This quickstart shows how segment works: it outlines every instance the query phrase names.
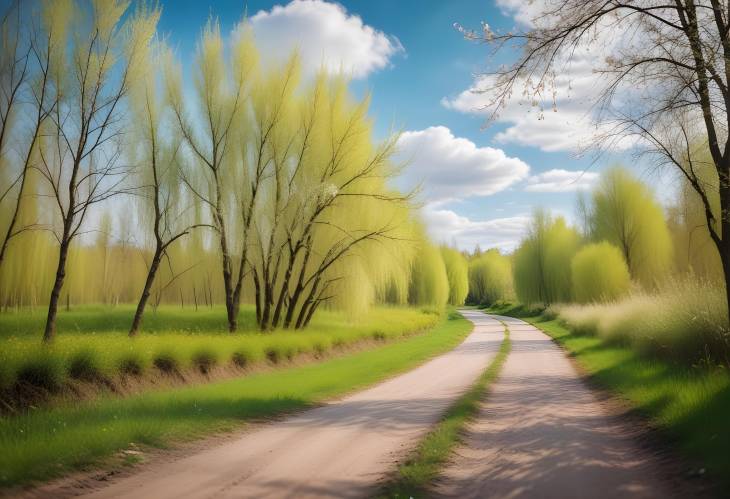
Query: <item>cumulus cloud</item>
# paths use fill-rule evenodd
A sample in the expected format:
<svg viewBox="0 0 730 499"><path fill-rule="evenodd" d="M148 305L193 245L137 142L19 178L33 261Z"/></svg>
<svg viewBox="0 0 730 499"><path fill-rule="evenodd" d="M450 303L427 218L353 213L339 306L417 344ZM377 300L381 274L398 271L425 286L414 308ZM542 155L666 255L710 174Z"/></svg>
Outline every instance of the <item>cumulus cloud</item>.
<svg viewBox="0 0 730 499"><path fill-rule="evenodd" d="M489 147L479 147L469 139L457 137L445 126L435 126L419 131L410 131L403 133L399 139L397 159L408 163L403 175L403 181L410 187L422 184L424 198L430 203L441 203L473 196L486 196L502 191L528 175L530 167L520 159L509 157L502 150Z"/></svg>
<svg viewBox="0 0 730 499"><path fill-rule="evenodd" d="M459 248L471 250L478 244L482 249L498 248L504 251L511 251L518 245L529 223L529 216L517 216L477 221L458 214L451 210L443 209L433 205L426 205L422 211L429 233L433 240L442 243L450 244L455 241Z"/></svg>
<svg viewBox="0 0 730 499"><path fill-rule="evenodd" d="M311 73L322 67L333 72L341 71L355 78L364 78L373 72L387 67L394 55L404 50L397 38L390 36L363 23L362 19L356 15L350 15L342 5L318 0L294 0L285 6L277 5L268 11L262 9L250 18L260 50L266 55L267 60L282 61L289 57L293 49L298 48L305 71Z"/></svg>
<svg viewBox="0 0 730 499"><path fill-rule="evenodd" d="M545 86L540 94L534 96L533 81L529 86L525 78L518 79L514 85L514 97L508 100L496 117L496 122L508 125L506 129L496 134L495 139L499 142L538 147L546 152L563 151L579 152L593 144L600 138L610 134L612 125L604 123L596 126L596 99L609 83L608 77L595 71L597 61L602 62L608 57L620 51L623 44L637 42L631 37L622 37L613 29L605 29L590 42L557 54L554 66L557 70L554 79ZM493 109L496 78L492 75L476 77L471 86L455 96L442 99L442 106L461 112L487 116ZM519 25L529 28L536 22L545 22L546 17L540 15L549 9L545 1L526 2L517 0L499 0L498 4L506 14L511 15ZM615 150L625 150L635 146L635 139L614 140L608 145ZM614 105L619 106L628 102L633 95L624 87L614 95ZM529 97L525 99L522 93L525 88L530 88Z"/></svg>
<svg viewBox="0 0 730 499"><path fill-rule="evenodd" d="M535 192L567 192L590 189L599 177L598 173L583 171L570 171L562 169L553 169L537 175L530 176L527 180L526 191Z"/></svg>

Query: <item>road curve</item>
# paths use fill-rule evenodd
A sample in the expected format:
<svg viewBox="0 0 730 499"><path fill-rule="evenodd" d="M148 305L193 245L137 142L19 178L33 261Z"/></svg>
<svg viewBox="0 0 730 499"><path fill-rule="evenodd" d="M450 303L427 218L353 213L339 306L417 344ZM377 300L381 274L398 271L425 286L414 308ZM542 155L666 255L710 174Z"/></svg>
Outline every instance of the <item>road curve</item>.
<svg viewBox="0 0 730 499"><path fill-rule="evenodd" d="M492 386L488 398L482 403L478 418L469 426L463 445L457 451L434 488L434 496L469 498L630 498L661 498L694 496L669 483L669 473L664 469L660 458L637 444L637 430L615 415L583 381L563 352L547 335L525 322L508 317L492 316L505 322L509 326L512 349L499 378Z"/></svg>
<svg viewBox="0 0 730 499"><path fill-rule="evenodd" d="M238 438L175 461L152 463L140 472L111 483L88 494L90 498L153 498L330 497L362 497L373 493L381 479L394 470L397 460L411 450L454 400L472 384L498 350L503 336L503 326L496 320L476 311L463 311L464 316L475 323L475 328L465 341L453 350L429 361L415 369L363 391L323 406L242 434Z"/></svg>

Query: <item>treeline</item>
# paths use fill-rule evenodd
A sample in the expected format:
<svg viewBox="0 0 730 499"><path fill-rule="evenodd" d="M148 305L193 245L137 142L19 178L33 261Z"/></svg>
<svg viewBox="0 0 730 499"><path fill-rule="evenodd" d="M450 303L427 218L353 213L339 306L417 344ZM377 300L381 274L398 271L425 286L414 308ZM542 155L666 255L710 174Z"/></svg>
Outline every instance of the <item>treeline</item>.
<svg viewBox="0 0 730 499"><path fill-rule="evenodd" d="M213 19L202 30L189 74L183 74L181 61L156 32L161 9L140 4L130 13L127 1L101 0L81 4L68 0L14 3L3 16L1 53L0 210L0 306L49 306L44 339L53 339L57 309L65 304L137 302L138 306L129 334L138 331L146 306L172 302L198 306L225 303L229 329L235 331L241 301L254 302L260 328L304 328L322 305L360 313L376 302L442 307L451 295L446 267L438 249L430 244L415 215L408 195L394 189L390 179L398 172L391 162L397 135L377 143L373 137L367 97L356 101L349 92L347 78L320 73L313 78L303 78L297 53L278 66L258 51L251 30L244 21L226 38Z"/></svg>
<svg viewBox="0 0 730 499"><path fill-rule="evenodd" d="M562 217L554 217L544 210L536 210L526 235L512 256L503 255L495 250L469 255L469 303L491 305L500 300L511 300L515 298L524 304L546 306L557 303L589 303L616 300L635 290L652 292L668 281L681 276L701 281L719 281L722 277L722 266L704 221L704 206L696 193L688 184L682 184L677 199L665 213L650 188L624 168L614 167L605 171L591 193L580 198L578 204L579 225L571 228ZM708 168L699 173L707 184L717 183L717 176ZM719 207L719 202L715 199L712 206Z"/></svg>

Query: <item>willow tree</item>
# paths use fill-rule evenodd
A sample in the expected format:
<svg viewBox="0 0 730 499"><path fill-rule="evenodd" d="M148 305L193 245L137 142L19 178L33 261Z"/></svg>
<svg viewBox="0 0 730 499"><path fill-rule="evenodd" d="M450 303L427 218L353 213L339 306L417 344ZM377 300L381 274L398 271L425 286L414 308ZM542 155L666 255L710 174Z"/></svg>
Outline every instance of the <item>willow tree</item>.
<svg viewBox="0 0 730 499"><path fill-rule="evenodd" d="M455 249L447 247L442 247L441 252L447 275L449 286L449 297L448 304L456 306L463 305L469 292L469 266L466 259L462 253Z"/></svg>
<svg viewBox="0 0 730 499"><path fill-rule="evenodd" d="M249 186L249 179L242 178L249 156L248 149L249 139L246 135L247 117L247 106L252 78L256 70L258 57L250 32L245 25L239 27L230 51L230 58L226 56L218 22L210 19L203 30L198 44L195 62L195 107L188 104L183 96L181 67L172 61L165 66L167 94L177 126L194 161L193 167L183 173L181 178L197 201L205 205L210 212L219 245L229 331L235 332L246 268L247 227L252 219L246 215L247 208L255 204L257 187ZM257 170L263 175L266 164L261 164ZM236 248L237 239L243 240ZM257 186L259 181L253 179L253 184Z"/></svg>
<svg viewBox="0 0 730 499"><path fill-rule="evenodd" d="M681 272L690 273L707 280L716 281L721 280L723 275L721 259L715 248L709 231L705 222L705 208L702 200L690 183L685 178L680 187L677 200L669 209L668 223L672 237L676 268ZM717 193L718 176L709 153L709 148L703 153L698 152L694 160L694 168L699 181L711 193L708 198L712 211L717 219L720 206L719 199Z"/></svg>
<svg viewBox="0 0 730 499"><path fill-rule="evenodd" d="M597 241L607 241L620 249L633 277L645 286L653 286L670 268L672 256L671 238L662 209L647 186L621 167L615 167L604 172L592 195L592 205L590 209L589 222L591 237Z"/></svg>
<svg viewBox="0 0 730 499"><path fill-rule="evenodd" d="M413 305L435 307L439 309L443 308L448 302L450 290L446 268L440 251L424 237L419 244L418 253L414 260L411 277L409 292L409 302Z"/></svg>
<svg viewBox="0 0 730 499"><path fill-rule="evenodd" d="M131 83L140 75L140 56L155 32L159 11L140 9L122 22L128 3L114 0L95 0L89 20L82 16L77 6L70 2L62 2L64 19L70 19L70 35L54 41L52 80L59 97L54 109L48 113L48 129L43 135L39 151L40 160L37 168L46 180L56 205L59 222L53 231L58 243L58 258L54 282L52 286L43 340L50 341L55 336L56 318L59 299L66 274L66 265L72 241L78 236L87 217L95 205L126 191L124 184L129 173L122 161L123 103ZM49 20L51 26L60 19Z"/></svg>
<svg viewBox="0 0 730 499"><path fill-rule="evenodd" d="M8 218L0 242L0 271L11 240L29 228L34 228L39 225L36 220L19 225L21 204L28 191L30 171L38 160L37 145L45 122L49 114L55 110L58 97L58 89L53 87L55 72L60 70L57 66L63 41L66 35L70 7L67 2L60 2L45 4L41 13L42 21L34 23L28 37L22 36L21 3L16 1L5 14L0 25L0 35L3 45L0 51L0 86L2 97L0 104L0 172L5 182L0 193L0 203L9 202ZM9 141L15 144L15 149L20 152L19 164L15 168L10 164ZM18 120L21 113L29 117L27 122ZM27 125L28 131L18 130L22 125ZM23 105L24 97L27 103Z"/></svg>
<svg viewBox="0 0 730 499"><path fill-rule="evenodd" d="M394 254L396 245L406 245L405 229L410 213L407 197L389 187L389 181L397 172L390 162L396 140L394 136L377 145L372 138L372 124L366 115L370 99L354 101L348 91L346 78L321 74L299 97L289 87L295 76L291 62L263 81L254 94L254 114L257 122L268 123L271 115L279 118L271 130L267 150L268 176L262 183L262 197L256 211L255 249L250 256L257 314L262 330L277 327L306 327L317 309L326 303L348 306L355 302L362 304L373 301L377 290L395 268L387 263L389 252ZM359 279L361 284L359 293L355 284Z"/></svg>
<svg viewBox="0 0 730 499"><path fill-rule="evenodd" d="M496 249L491 249L472 258L469 262L468 272L469 282L469 302L475 304L491 305L498 300L510 299L513 295L514 289L512 271L512 263L510 257L503 255Z"/></svg>
<svg viewBox="0 0 730 499"><path fill-rule="evenodd" d="M571 261L578 249L580 238L577 232L566 224L565 220L561 217L554 219L547 213L537 210L535 214L527 235L515 252L514 259L514 281L516 294L520 301L526 304L540 303L546 305L571 299Z"/></svg>
<svg viewBox="0 0 730 499"><path fill-rule="evenodd" d="M153 70L161 61L172 58L169 48L160 43L153 52L150 46L147 51L142 53L140 59L147 70L132 87L132 105L135 121L138 125L135 129L133 145L130 156L135 157L138 170L137 177L142 183L140 195L143 201L144 210L143 217L150 222L154 247L147 274L129 332L129 336L134 336L140 327L145 309L159 268L171 245L203 224L186 223L186 209L180 185L180 142L176 134L170 134L166 98L162 91L165 82L160 80L163 74Z"/></svg>
<svg viewBox="0 0 730 499"><path fill-rule="evenodd" d="M638 150L649 154L685 178L698 197L703 207L704 223L722 262L727 302L730 308L730 135L727 130L730 119L730 3L726 0L677 0L670 2L658 0L546 0L538 4L528 27L504 33L496 32L485 25L483 33L468 33L469 37L485 41L494 48L494 55L499 57L503 48L512 52L516 49L521 53L512 64L500 66L483 80L489 83L484 90L492 96L487 105L494 114L515 94L524 94L531 100L542 101L544 95L553 95L555 77L575 62L584 64L584 47L599 52L604 57L592 57L592 70L605 78L595 89L596 110L595 120L603 132L596 135L594 143L600 147L618 143L634 143ZM711 163L720 181L715 185L704 183L700 175L700 164L704 142L709 148ZM717 196L720 210L713 210L711 199Z"/></svg>

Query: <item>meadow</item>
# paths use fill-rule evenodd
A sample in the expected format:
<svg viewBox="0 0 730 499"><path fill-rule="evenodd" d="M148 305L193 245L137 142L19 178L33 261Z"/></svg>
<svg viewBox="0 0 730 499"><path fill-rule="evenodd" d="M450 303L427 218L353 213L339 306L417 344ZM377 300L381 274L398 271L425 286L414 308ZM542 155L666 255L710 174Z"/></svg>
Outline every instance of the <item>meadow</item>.
<svg viewBox="0 0 730 499"><path fill-rule="evenodd" d="M143 380L165 374L178 375L188 372L207 374L217 367L249 368L258 365L270 365L293 360L304 355L323 357L333 351L364 342L393 340L433 327L439 319L439 313L425 309L398 307L376 307L357 321L348 320L344 313L324 310L317 314L309 328L298 332L281 330L261 332L257 327L252 307L244 307L239 314L240 332L227 333L225 314L220 306L197 310L163 306L148 316L143 333L133 338L127 337L127 328L134 310L131 306L104 307L84 306L59 314L59 335L52 344L39 344L43 315L39 311L25 310L0 314L0 335L4 345L0 353L0 393L6 410L18 404L18 396L37 403L39 391L42 395L61 391L69 382L80 381L106 385L124 378ZM27 399L30 391L37 396Z"/></svg>
<svg viewBox="0 0 730 499"><path fill-rule="evenodd" d="M286 368L213 383L163 390L153 390L123 398L110 396L83 403L68 403L49 409L30 410L19 415L0 418L0 486L6 487L49 478L108 459L124 449L138 451L145 446L165 447L177 442L186 441L212 433L240 428L242 423L308 407L329 398L355 390L411 368L431 357L455 347L471 329L471 324L454 312L442 315L436 326L425 333L370 349L317 363Z"/></svg>

